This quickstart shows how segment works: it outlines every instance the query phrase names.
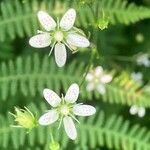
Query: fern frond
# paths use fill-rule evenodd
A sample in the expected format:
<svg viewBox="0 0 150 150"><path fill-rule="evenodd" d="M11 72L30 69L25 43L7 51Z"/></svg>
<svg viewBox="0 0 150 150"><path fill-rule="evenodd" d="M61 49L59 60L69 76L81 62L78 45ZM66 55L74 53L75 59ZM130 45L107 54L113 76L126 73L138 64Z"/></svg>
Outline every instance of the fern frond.
<svg viewBox="0 0 150 150"><path fill-rule="evenodd" d="M135 23L136 22L142 19L150 18L150 8L147 8L143 6L137 6L136 4L132 3L129 4L127 0L115 0L117 1L111 0L103 0L99 3L102 5L102 9L104 7L103 11L107 13L110 18L111 23L114 24L118 22L125 24Z"/></svg>
<svg viewBox="0 0 150 150"><path fill-rule="evenodd" d="M63 89L65 92L69 86L74 82L80 84L83 78L82 78L85 71L85 64L77 62L70 62L69 65L58 70L58 68L53 60L46 55L43 58L37 54L35 54L24 58L20 57L15 60L17 61L9 61L8 63L4 63L0 64L1 68L0 75L0 95L1 99L6 100L10 96L15 96L19 92L25 96L29 96L34 97L38 93L42 94L43 89L47 87L48 88L52 89L58 93ZM148 99L149 95L145 94L143 90L139 89L139 85L136 84L135 81L132 81L127 73L123 73L116 76L112 82L106 86L106 94L102 95L95 91L93 92L86 92L86 82L82 85L80 94L83 99L91 100L94 94L97 100L102 100L106 102L119 104L126 105L139 105L147 107L150 107L150 102ZM78 71L75 70L78 68Z"/></svg>
<svg viewBox="0 0 150 150"><path fill-rule="evenodd" d="M87 118L86 119L82 118L80 119L80 123L78 127L78 140L76 141L76 145L80 146L80 150L85 149L87 147L91 149L95 149L98 147L106 145L108 148L113 149L136 150L134 149L143 150L148 150L150 149L150 145L149 141L150 137L150 133L146 128L142 127L139 125L135 125L131 126L129 121L124 121L122 117L114 115L108 116L106 117L105 113L102 110L101 112L97 112L97 115L93 117ZM50 126L48 127L39 127L31 132L30 134L26 134L24 130L22 129L18 130L20 129L10 128L9 126L10 122L12 125L12 120L9 119L9 121L3 117L1 117L0 120L1 121L0 128L0 145L6 148L8 144L17 149L22 146L26 144L26 146L32 146L37 145L46 146L50 141L50 137L49 132ZM71 143L65 133L63 128L62 127L55 135L55 137L61 144L62 149L65 148L71 144ZM30 109L34 112L39 116L47 109L44 103L37 104L42 108L37 109L37 108L34 104L30 105ZM72 148L74 147L73 145Z"/></svg>
<svg viewBox="0 0 150 150"><path fill-rule="evenodd" d="M36 15L38 10L45 10L51 14L55 4L55 1L44 0L39 2L38 0L29 1L29 0L24 1L20 2L19 0L9 0L2 2L0 8L1 8L0 25L0 41L3 41L9 38L13 39L16 37L21 37L30 36L36 33L37 29L39 29L39 24L37 20L37 16ZM142 19L150 18L150 8L147 8L143 6L136 6L134 3L128 4L127 0L103 0L95 1L90 4L90 8L86 3L82 6L80 2L69 0L71 1L65 1L63 2L66 7L72 7L76 9L78 13L77 18L77 26L81 26L85 27L90 26L96 26L98 22L102 17L102 10L109 18L111 23L114 24L120 22L118 23L128 24L136 22Z"/></svg>
<svg viewBox="0 0 150 150"><path fill-rule="evenodd" d="M136 4L132 3L128 3L128 1L126 0L101 0L97 1L95 0L95 1L84 3L80 6L79 4L79 13L80 11L82 12L80 16L79 14L79 25L81 22L81 25L85 26L89 25L93 25L97 23L98 23L98 21L102 19L104 12L104 15L108 18L109 18L110 23L113 24L120 23L128 25L129 24L134 23L141 20L142 19L150 18L150 8L147 8L143 6L137 6ZM83 9L84 6L84 11Z"/></svg>

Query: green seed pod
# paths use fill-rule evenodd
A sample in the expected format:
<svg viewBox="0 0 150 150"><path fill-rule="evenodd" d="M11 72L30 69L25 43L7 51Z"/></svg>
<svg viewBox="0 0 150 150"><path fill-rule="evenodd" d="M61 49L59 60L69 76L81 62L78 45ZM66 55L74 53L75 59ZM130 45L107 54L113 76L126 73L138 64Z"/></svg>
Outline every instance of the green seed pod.
<svg viewBox="0 0 150 150"><path fill-rule="evenodd" d="M23 128L29 129L30 130L37 126L37 121L33 114L26 108L24 109L20 109L15 107L15 110L16 114L14 114L10 113L15 117L15 121L17 122L17 126L19 126Z"/></svg>

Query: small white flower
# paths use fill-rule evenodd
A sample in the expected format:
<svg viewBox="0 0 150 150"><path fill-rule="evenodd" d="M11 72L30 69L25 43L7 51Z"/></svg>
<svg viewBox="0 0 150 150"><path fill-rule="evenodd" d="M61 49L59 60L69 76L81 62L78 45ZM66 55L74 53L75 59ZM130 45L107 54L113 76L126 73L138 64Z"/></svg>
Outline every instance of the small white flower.
<svg viewBox="0 0 150 150"><path fill-rule="evenodd" d="M132 106L131 107L129 111L131 115L136 115L136 114L141 118L145 116L146 111L144 107L141 107L134 105Z"/></svg>
<svg viewBox="0 0 150 150"><path fill-rule="evenodd" d="M132 74L131 72L131 77L132 79L140 84L144 83L143 82L143 74L140 72L136 72L138 73L133 72Z"/></svg>
<svg viewBox="0 0 150 150"><path fill-rule="evenodd" d="M48 125L53 123L57 121L58 120L60 120L60 123L59 128L60 126L62 121L63 121L64 127L67 134L70 139L75 140L77 136L77 132L73 120L74 118L77 122L79 121L75 118L76 114L78 116L88 116L92 115L96 113L96 109L92 106L90 105L76 104L77 98L78 100L79 90L79 86L75 83L74 82L69 88L64 98L63 95L61 98L53 91L49 89L44 89L43 93L44 97L46 100L53 108L46 113L40 117L39 122L40 125Z"/></svg>
<svg viewBox="0 0 150 150"><path fill-rule="evenodd" d="M149 56L148 54L142 54L138 56L136 62L137 60L137 64L140 65L144 65L146 67L150 67L150 63Z"/></svg>
<svg viewBox="0 0 150 150"><path fill-rule="evenodd" d="M51 46L52 47L49 54L49 56L54 48L55 58L56 62L59 67L61 67L65 65L67 56L65 44L70 50L74 51L78 48L77 47L85 48L83 47L87 47L91 44L90 43L88 39L84 37L83 33L78 29L74 27L73 27L75 20L76 16L76 12L75 10L71 8L65 13L61 20L56 23L52 17L47 13L43 11L39 11L38 14L38 18L40 23L45 30L46 31L38 31L38 34L34 36L29 40L29 44L34 47L37 48L43 48L49 46Z"/></svg>
<svg viewBox="0 0 150 150"><path fill-rule="evenodd" d="M105 74L105 72L104 72L102 67L100 66L96 67L93 71L92 69L87 75L85 79L87 82L87 88L86 86L87 91L92 91L96 89L100 94L104 94L106 92L105 88L105 84L111 82L111 81L113 77L109 74Z"/></svg>

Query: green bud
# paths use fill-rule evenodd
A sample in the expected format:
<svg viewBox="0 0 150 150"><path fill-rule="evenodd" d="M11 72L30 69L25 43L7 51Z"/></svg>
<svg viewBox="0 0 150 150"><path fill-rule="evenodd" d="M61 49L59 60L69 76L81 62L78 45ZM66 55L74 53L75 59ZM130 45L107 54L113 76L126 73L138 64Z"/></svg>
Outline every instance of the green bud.
<svg viewBox="0 0 150 150"><path fill-rule="evenodd" d="M98 22L98 27L102 30L106 29L108 26L109 22L109 18L108 17L102 9L102 14L100 15L103 15L99 18L101 18Z"/></svg>
<svg viewBox="0 0 150 150"><path fill-rule="evenodd" d="M15 107L15 110L16 114L14 114L10 113L15 117L15 121L17 122L17 126L16 127L18 126L19 127L25 128L30 130L37 126L37 121L33 114L25 107L25 109L20 109Z"/></svg>
<svg viewBox="0 0 150 150"><path fill-rule="evenodd" d="M58 142L52 141L54 142L51 142L49 146L50 150L59 150L60 148L60 146Z"/></svg>
<svg viewBox="0 0 150 150"><path fill-rule="evenodd" d="M102 30L106 29L108 26L109 22L108 18L104 17L106 18L104 18L100 20L99 19L98 26L101 30Z"/></svg>

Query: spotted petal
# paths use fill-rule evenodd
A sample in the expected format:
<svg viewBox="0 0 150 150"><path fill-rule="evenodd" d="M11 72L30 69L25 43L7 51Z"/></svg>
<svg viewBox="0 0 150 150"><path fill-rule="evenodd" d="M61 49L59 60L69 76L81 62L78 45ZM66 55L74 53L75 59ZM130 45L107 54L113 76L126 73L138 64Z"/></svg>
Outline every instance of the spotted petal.
<svg viewBox="0 0 150 150"><path fill-rule="evenodd" d="M59 67L63 67L65 65L67 56L65 45L61 43L57 43L55 46L55 60L57 64Z"/></svg>
<svg viewBox="0 0 150 150"><path fill-rule="evenodd" d="M56 110L50 110L50 111L41 116L39 120L39 124L42 125L48 125L53 123L58 120L59 115L58 114Z"/></svg>
<svg viewBox="0 0 150 150"><path fill-rule="evenodd" d="M90 44L89 40L83 36L80 35L75 33L70 33L70 35L69 33L67 37L66 40L67 38L67 42L70 46L71 45L78 47L84 48L89 46Z"/></svg>
<svg viewBox="0 0 150 150"><path fill-rule="evenodd" d="M74 106L73 109L73 113L78 116L90 116L96 113L96 110L93 106L89 105L78 105L78 104Z"/></svg>
<svg viewBox="0 0 150 150"><path fill-rule="evenodd" d="M60 27L65 30L68 30L72 28L74 24L76 16L76 11L75 10L71 8L72 9L70 9L65 13L60 22Z"/></svg>
<svg viewBox="0 0 150 150"><path fill-rule="evenodd" d="M51 43L51 38L49 34L47 33L43 33L36 35L30 38L29 43L32 47L39 48L43 48L49 46Z"/></svg>
<svg viewBox="0 0 150 150"><path fill-rule="evenodd" d="M39 11L38 14L38 18L41 24L46 31L48 31L52 30L56 27L56 23L52 17L47 13L43 11Z"/></svg>
<svg viewBox="0 0 150 150"><path fill-rule="evenodd" d="M49 104L54 107L56 107L60 104L61 100L61 98L53 91L49 89L44 89L43 93L44 97Z"/></svg>
<svg viewBox="0 0 150 150"><path fill-rule="evenodd" d="M67 134L70 139L75 140L77 137L77 133L74 122L73 121L71 117L66 116L65 118L64 116L63 122L66 134Z"/></svg>
<svg viewBox="0 0 150 150"><path fill-rule="evenodd" d="M75 83L71 85L68 90L65 96L65 101L69 103L75 103L73 102L77 101L77 99L79 95L79 86Z"/></svg>

